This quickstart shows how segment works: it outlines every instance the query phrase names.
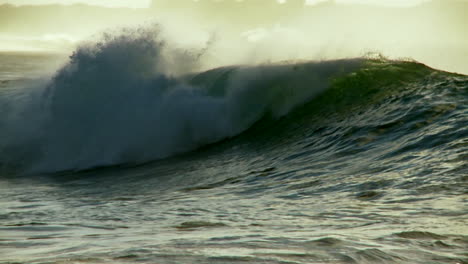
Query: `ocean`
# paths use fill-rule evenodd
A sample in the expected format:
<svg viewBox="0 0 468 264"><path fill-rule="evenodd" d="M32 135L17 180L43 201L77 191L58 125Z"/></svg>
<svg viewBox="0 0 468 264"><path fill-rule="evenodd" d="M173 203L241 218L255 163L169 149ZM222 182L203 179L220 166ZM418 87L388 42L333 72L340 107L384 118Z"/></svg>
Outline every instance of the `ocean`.
<svg viewBox="0 0 468 264"><path fill-rule="evenodd" d="M190 71L197 62L198 54L178 53L162 42L150 40L143 35L131 38L124 34L100 42L83 44L69 57L43 53L0 53L0 263L289 263L468 263L468 76L431 68L416 61L390 59L380 56L313 61L293 61L225 66L201 71Z"/></svg>

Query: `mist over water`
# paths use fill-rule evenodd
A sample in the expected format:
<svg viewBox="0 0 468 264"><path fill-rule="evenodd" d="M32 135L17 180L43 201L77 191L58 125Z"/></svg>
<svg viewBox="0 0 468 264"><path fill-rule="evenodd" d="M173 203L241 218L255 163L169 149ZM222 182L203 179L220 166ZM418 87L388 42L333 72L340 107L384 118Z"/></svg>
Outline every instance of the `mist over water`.
<svg viewBox="0 0 468 264"><path fill-rule="evenodd" d="M206 69L232 64L304 59L310 60L333 59L362 56L367 53L379 53L390 58L411 58L439 69L463 73L468 73L466 66L468 39L465 33L465 26L468 22L465 15L468 10L468 2L454 0L440 1L433 0L410 7L401 7L323 2L313 5L304 5L293 1L279 4L274 1L246 1L242 2L228 1L215 2L209 1L198 2L190 1L154 1L150 8L135 9L92 7L81 5L62 7L58 6L32 7L14 7L2 6L0 10L3 23L0 22L0 32L4 40L1 49L8 50L21 49L59 51L69 54L81 40L98 39L101 32L115 32L117 28L129 26L154 27L154 23L161 24L173 43L187 49L204 47L207 42L211 43L210 48L205 56L211 56L212 60L206 63ZM57 12L63 15L59 16L48 15ZM31 26L24 28L24 22Z"/></svg>

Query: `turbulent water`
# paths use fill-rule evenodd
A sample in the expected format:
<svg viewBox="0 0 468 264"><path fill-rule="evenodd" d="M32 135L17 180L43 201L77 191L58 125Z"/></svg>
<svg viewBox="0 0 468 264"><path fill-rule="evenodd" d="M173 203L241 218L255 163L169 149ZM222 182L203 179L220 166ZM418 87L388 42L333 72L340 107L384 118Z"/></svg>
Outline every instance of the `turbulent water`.
<svg viewBox="0 0 468 264"><path fill-rule="evenodd" d="M309 61L229 66L193 73L201 54L194 52L181 52L160 41L125 35L107 38L96 44L84 44L51 76L42 73L45 64L59 59L46 55L0 53L0 263L454 263L468 263L467 195L468 185L468 77L433 69L414 61L399 61L382 58L360 58L329 61Z"/></svg>

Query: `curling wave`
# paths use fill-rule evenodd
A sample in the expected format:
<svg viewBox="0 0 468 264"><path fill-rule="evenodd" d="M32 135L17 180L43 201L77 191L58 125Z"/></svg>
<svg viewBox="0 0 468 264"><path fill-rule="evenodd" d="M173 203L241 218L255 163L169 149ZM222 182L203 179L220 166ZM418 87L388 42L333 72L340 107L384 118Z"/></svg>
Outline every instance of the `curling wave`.
<svg viewBox="0 0 468 264"><path fill-rule="evenodd" d="M153 32L141 31L127 31L117 36L107 35L98 43L81 45L74 53L67 64L60 69L52 79L44 84L34 84L13 93L2 96L4 118L1 124L0 154L4 167L14 167L22 170L46 172L65 170L79 170L99 166L145 162L192 150L198 147L237 135L266 115L277 118L286 114L293 108L306 102L329 87L331 79L357 69L363 63L362 59L353 59L318 62L289 63L252 66L233 66L196 74L188 74L195 68L199 54L179 50L160 39Z"/></svg>

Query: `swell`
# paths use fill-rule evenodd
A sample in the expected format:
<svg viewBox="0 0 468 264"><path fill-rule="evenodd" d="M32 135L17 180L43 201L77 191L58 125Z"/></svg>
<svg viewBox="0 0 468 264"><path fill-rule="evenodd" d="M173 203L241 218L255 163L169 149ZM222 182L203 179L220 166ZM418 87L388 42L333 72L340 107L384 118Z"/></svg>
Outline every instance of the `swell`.
<svg viewBox="0 0 468 264"><path fill-rule="evenodd" d="M261 138L270 143L276 139L298 137L310 139L326 130L338 131L340 142L346 143L346 137L372 142L372 138L385 133L391 137L410 136L417 133L421 139L426 135L420 133L429 127L447 126L451 122L452 130L449 134L460 132L454 139L463 137L466 132L464 128L467 121L465 102L468 96L468 76L440 71L430 68L423 64L412 61L398 61L379 58L377 59L367 59L362 63L360 68L352 72L337 77L330 80L329 87L323 92L297 107L284 118L277 120L272 119L267 116L258 122L243 135L247 137ZM326 139L331 142L329 137L317 136L316 138ZM442 141L444 137L442 131L438 135Z"/></svg>
<svg viewBox="0 0 468 264"><path fill-rule="evenodd" d="M459 184L465 180L467 168L464 161L468 150L466 143L468 119L466 101L468 97L468 77L434 70L416 62L379 60L366 60L361 68L351 73L334 79L328 89L279 120L264 118L229 144L243 147L238 152L249 153L267 156L269 161L265 166L283 168L267 176L274 178L276 182L286 179L299 181L298 188L308 187L314 194L331 191L344 191L359 192L358 199L380 199L388 186L401 191L422 194L433 193L461 194L466 191ZM274 192L289 191L290 185L278 185ZM357 180L347 183L343 183L349 177L362 179L362 184ZM407 175L412 179L404 181L401 175ZM365 183L373 180L377 182L375 186Z"/></svg>

